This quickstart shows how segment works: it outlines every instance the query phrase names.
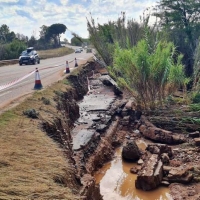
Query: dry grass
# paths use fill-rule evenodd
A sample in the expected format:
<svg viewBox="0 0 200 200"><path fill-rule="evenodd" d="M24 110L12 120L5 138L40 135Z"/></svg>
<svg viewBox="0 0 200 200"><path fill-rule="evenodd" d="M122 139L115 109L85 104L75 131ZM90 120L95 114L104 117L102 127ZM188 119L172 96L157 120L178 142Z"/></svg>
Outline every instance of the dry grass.
<svg viewBox="0 0 200 200"><path fill-rule="evenodd" d="M32 97L27 99L20 105L0 115L0 142L1 146L0 157L0 199L76 199L72 190L57 181L60 180L67 179L67 183L71 182L72 169L63 151L58 144L46 135L39 127L41 120L39 119L31 119L25 116L22 112L28 109L33 108L39 112L39 118L47 118L51 121L54 115L62 115L57 112L55 105L56 103L53 99L56 91L66 91L69 87L61 81L48 88L48 89L35 92ZM42 101L42 96L50 100L50 105L45 105Z"/></svg>
<svg viewBox="0 0 200 200"><path fill-rule="evenodd" d="M73 53L74 51L73 49L66 47L61 47L56 49L44 50L38 51L38 53L41 59L51 58L56 57L67 55Z"/></svg>

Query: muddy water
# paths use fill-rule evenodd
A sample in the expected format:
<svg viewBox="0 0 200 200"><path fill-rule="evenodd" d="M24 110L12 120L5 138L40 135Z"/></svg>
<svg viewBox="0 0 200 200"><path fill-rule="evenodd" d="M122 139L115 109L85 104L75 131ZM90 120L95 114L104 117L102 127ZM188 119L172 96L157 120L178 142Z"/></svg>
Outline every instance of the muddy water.
<svg viewBox="0 0 200 200"><path fill-rule="evenodd" d="M121 159L121 154L122 148L118 148L116 151L114 159L110 162L104 165L95 175L96 183L100 183L100 190L104 200L173 200L170 196L169 191L167 187L161 187L155 190L151 191L146 192L148 191L137 190L135 187L135 181L137 177L137 175L130 173L130 168L136 165L135 163L131 163L125 162ZM140 149L145 149L146 145L146 144L141 141L137 143Z"/></svg>

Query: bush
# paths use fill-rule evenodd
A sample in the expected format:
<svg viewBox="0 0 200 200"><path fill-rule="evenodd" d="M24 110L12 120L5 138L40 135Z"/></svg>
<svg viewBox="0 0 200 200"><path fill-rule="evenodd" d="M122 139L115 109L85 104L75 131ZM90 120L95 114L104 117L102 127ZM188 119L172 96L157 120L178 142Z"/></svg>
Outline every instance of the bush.
<svg viewBox="0 0 200 200"><path fill-rule="evenodd" d="M19 56L23 50L25 50L27 47L24 42L17 40L15 40L10 43L2 45L1 48L3 50L0 56L1 56L0 59L5 60L11 59L15 59L19 58Z"/></svg>
<svg viewBox="0 0 200 200"><path fill-rule="evenodd" d="M50 105L50 100L44 97L42 97L42 100L45 105Z"/></svg>
<svg viewBox="0 0 200 200"><path fill-rule="evenodd" d="M25 111L22 113L30 118L34 119L38 118L39 113L35 111L37 110L34 109L29 109Z"/></svg>
<svg viewBox="0 0 200 200"><path fill-rule="evenodd" d="M168 43L164 41L158 42L154 49L150 48L148 40L141 40L135 47L126 49L121 49L117 43L114 55L114 66L112 70L116 75L116 77L122 76L128 87L137 92L137 98L140 103L146 108L154 109L156 107L157 103L161 104L166 96L170 94L181 86L185 86L186 80L184 73L184 68L181 63L182 55L178 56L172 43ZM174 58L176 58L176 62L174 62Z"/></svg>

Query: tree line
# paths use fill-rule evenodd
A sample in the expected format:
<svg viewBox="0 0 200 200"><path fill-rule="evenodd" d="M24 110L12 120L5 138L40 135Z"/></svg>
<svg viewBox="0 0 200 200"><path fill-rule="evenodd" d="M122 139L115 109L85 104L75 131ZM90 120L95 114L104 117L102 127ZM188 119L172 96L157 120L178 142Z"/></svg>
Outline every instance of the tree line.
<svg viewBox="0 0 200 200"><path fill-rule="evenodd" d="M144 107L153 109L164 102L166 98L176 90L181 89L185 91L189 89L198 88L199 82L200 45L199 41L200 31L200 26L199 22L200 16L200 4L199 0L160 0L153 9L146 9L140 19L140 23L132 19L126 20L126 12L122 12L120 17L115 21L109 21L103 25L97 24L93 18L87 20L87 25L91 41L98 53L98 54L109 67L108 68L113 77L117 80L120 85L135 94L139 103ZM156 20L153 25L149 22L152 17ZM195 91L198 93L198 89Z"/></svg>
<svg viewBox="0 0 200 200"><path fill-rule="evenodd" d="M40 29L39 35L39 39L38 39L33 35L29 38L26 36L22 34L11 31L9 27L5 24L1 25L0 28L0 60L14 59L19 57L20 53L25 49L28 47L33 47L38 50L44 50L49 49L58 48L62 45L60 40L61 34L65 33L67 29L67 27L63 24L62 24L57 23L50 26L43 25ZM89 39L78 38L74 36L71 40L71 44L76 46L80 46L85 43L87 44L88 40ZM67 39L66 39L62 42L66 43L69 43Z"/></svg>

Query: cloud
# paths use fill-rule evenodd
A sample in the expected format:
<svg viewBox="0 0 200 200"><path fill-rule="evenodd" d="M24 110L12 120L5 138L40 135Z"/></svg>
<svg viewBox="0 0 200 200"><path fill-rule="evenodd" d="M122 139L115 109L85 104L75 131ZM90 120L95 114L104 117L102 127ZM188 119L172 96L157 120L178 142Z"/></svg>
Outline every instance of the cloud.
<svg viewBox="0 0 200 200"><path fill-rule="evenodd" d="M87 22L86 17L90 18L90 12L93 18L100 23L105 23L109 20L115 20L121 15L121 11L125 11L128 19L133 18L137 20L142 13L144 9L151 6L155 4L156 0L36 0L0 0L0 21L9 26L10 30L19 33L26 35L30 37L34 31L39 38L39 33L41 25L45 25L49 26L55 23L61 23L66 25L71 31L75 32L82 37L88 37L87 26ZM70 33L69 31L61 38L66 37L70 40Z"/></svg>
<svg viewBox="0 0 200 200"><path fill-rule="evenodd" d="M25 11L21 10L16 10L16 13L21 16L24 17L25 17L32 21L36 21L32 16L31 14ZM23 21L20 22L23 23Z"/></svg>

